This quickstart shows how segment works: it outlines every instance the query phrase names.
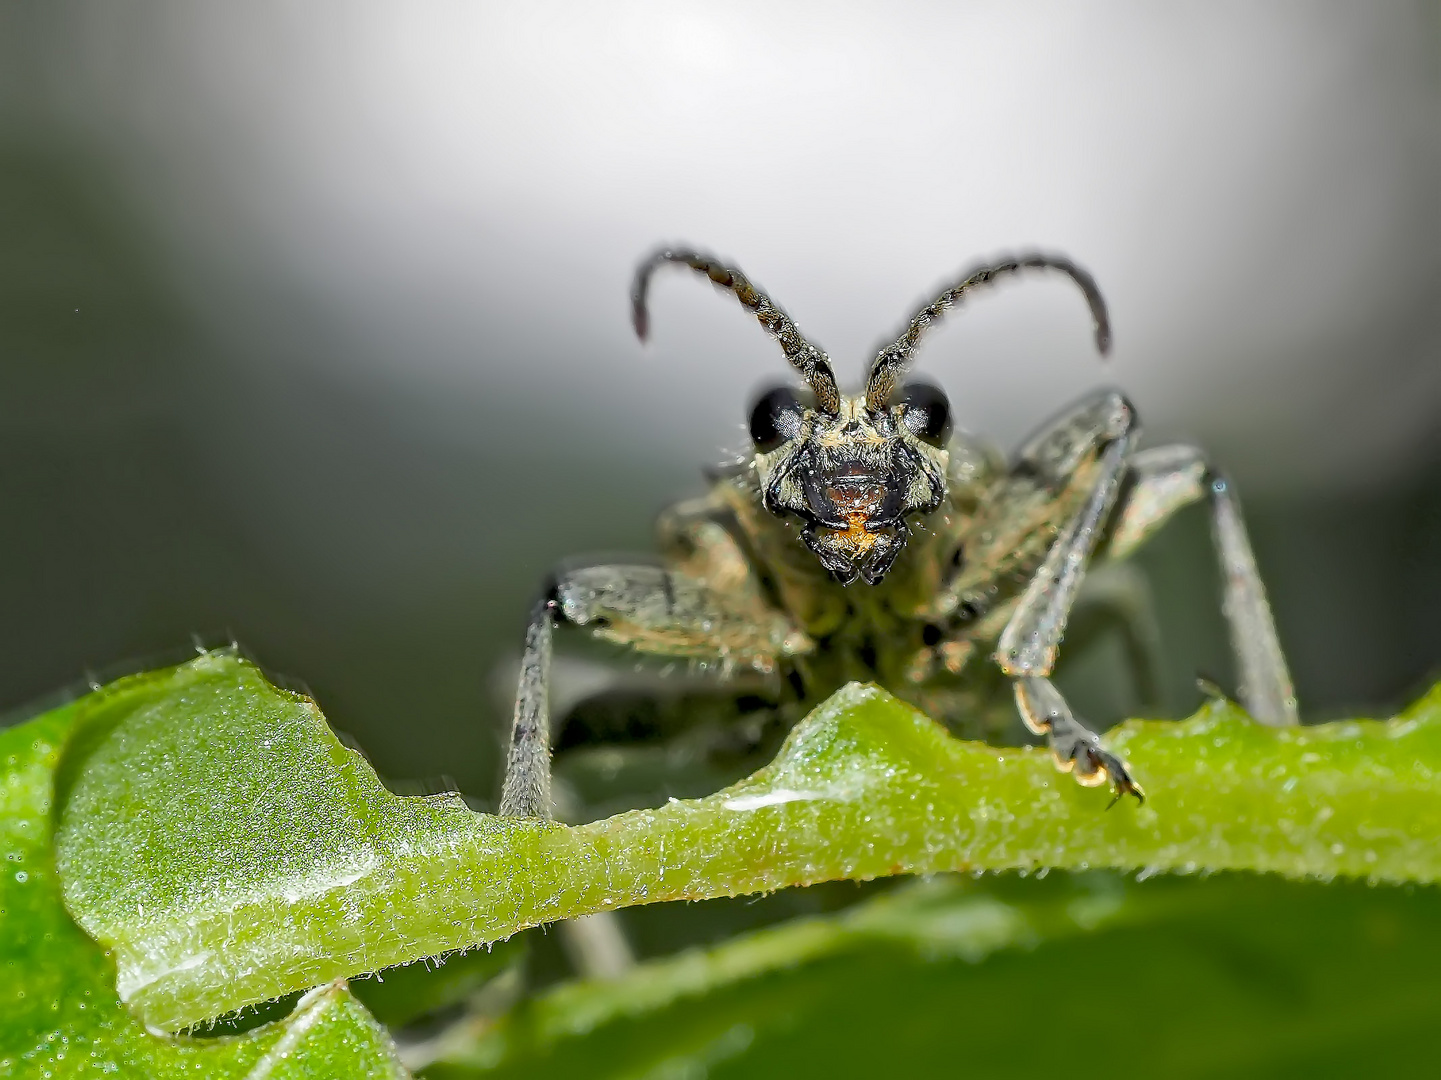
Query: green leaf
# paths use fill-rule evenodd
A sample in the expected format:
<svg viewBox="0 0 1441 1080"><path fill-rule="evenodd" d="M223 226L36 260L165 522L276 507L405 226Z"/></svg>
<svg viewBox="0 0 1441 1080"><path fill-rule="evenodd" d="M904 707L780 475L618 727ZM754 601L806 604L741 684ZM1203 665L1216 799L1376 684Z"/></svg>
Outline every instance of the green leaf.
<svg viewBox="0 0 1441 1080"><path fill-rule="evenodd" d="M1379 881L1433 881L1441 876L1441 783L1441 692L1391 723L1353 722L1279 731L1254 725L1231 706L1214 704L1186 723L1132 722L1111 735L1151 795L1146 805L1104 809L1109 796L1056 773L1046 753L959 742L917 712L874 687L847 686L797 727L772 765L722 793L576 827L475 815L456 797L401 798L385 791L361 757L338 743L311 701L270 687L251 665L226 654L211 654L183 667L127 680L76 705L96 735L68 767L56 849L66 901L79 923L114 953L121 995L151 1026L175 1030L243 1006L339 978L501 939L527 926L627 905L750 893L827 880L946 870L1105 866L1136 870L1246 869L1315 876L1355 875Z"/></svg>
<svg viewBox="0 0 1441 1080"><path fill-rule="evenodd" d="M325 986L302 998L289 1017L230 1038L174 1038L151 1034L117 997L115 967L104 951L75 925L63 907L52 855L52 820L57 766L71 737L86 734L79 721L97 707L94 697L0 733L0 900L0 1076L61 1077L104 1074L141 1078L192 1076L281 1080L337 1080L341 1078L404 1076L388 1036L341 984Z"/></svg>
<svg viewBox="0 0 1441 1080"><path fill-rule="evenodd" d="M1438 891L1294 882L1248 875L1126 882L1111 874L1093 873L1034 881L968 881L951 876L906 887L832 917L796 920L718 945L645 964L614 981L565 984L496 1019L461 1022L441 1041L423 1071L427 1080L643 1077L970 1076L991 1078L1156 1076L1169 1078L1420 1076L1435 1070L1435 972L1441 964L1441 895Z"/></svg>

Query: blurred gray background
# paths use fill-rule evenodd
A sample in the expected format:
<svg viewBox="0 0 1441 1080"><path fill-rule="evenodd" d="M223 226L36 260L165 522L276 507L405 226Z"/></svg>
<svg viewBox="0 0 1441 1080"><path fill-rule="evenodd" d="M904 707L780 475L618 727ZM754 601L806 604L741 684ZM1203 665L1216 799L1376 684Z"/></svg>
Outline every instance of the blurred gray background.
<svg viewBox="0 0 1441 1080"><path fill-rule="evenodd" d="M0 6L0 708L84 679L179 658L192 638L236 638L270 670L300 680L391 778L452 779L481 800L493 792L500 721L492 673L517 651L523 616L541 575L565 553L649 547L650 517L669 500L701 490L701 468L738 446L753 387L785 373L779 351L731 301L676 273L657 282L651 345L632 339L624 300L633 262L660 240L687 240L737 260L851 376L920 299L975 258L1029 245L1067 252L1095 272L1112 304L1117 348L1106 365L1091 353L1083 305L1062 283L1040 279L994 291L931 338L920 366L950 389L959 422L1011 446L1033 425L1096 384L1118 383L1137 402L1151 440L1197 438L1239 482L1307 714L1385 711L1419 688L1441 661L1441 13L1436 4L839 4L115 3ZM1204 516L1188 512L1147 553L1168 653L1168 707L1190 710L1197 670L1229 679ZM1088 706L1105 723L1129 706L1100 683Z"/></svg>

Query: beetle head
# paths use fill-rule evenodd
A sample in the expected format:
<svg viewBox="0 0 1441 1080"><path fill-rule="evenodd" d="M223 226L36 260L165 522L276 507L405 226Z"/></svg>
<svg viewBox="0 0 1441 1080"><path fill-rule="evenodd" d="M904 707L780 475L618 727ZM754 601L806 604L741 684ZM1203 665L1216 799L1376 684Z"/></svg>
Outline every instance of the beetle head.
<svg viewBox="0 0 1441 1080"><path fill-rule="evenodd" d="M900 336L877 352L862 395L841 395L828 357L802 335L788 316L736 269L697 251L661 249L640 264L632 289L632 319L642 340L648 333L647 291L653 270L666 263L685 265L735 296L779 343L788 361L810 388L805 398L786 386L762 394L751 413L750 430L755 449L753 463L765 508L776 515L794 515L804 522L802 538L824 567L841 583L879 583L904 548L908 534L906 516L931 512L945 500L950 419L945 394L929 383L900 381L910 366L911 352L931 325L972 289L1026 269L1061 270L1081 289L1091 310L1097 347L1104 355L1111 335L1104 302L1091 276L1064 258L1035 254L1004 258L975 268L916 312Z"/></svg>
<svg viewBox="0 0 1441 1080"><path fill-rule="evenodd" d="M779 515L796 515L804 524L801 537L825 568L844 585L859 579L873 585L882 579L904 547L908 535L906 516L932 512L946 496L947 441L950 431L949 409L943 392L928 383L910 383L890 403L878 409L868 409L864 395L842 397L837 415L830 415L786 386L772 389L757 399L749 420L755 450L754 465L766 510Z"/></svg>

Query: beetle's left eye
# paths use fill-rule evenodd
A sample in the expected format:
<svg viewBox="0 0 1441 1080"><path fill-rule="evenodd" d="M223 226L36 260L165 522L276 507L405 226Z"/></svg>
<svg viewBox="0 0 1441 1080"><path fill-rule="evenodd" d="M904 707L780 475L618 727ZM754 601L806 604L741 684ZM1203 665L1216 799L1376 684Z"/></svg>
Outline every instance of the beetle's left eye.
<svg viewBox="0 0 1441 1080"><path fill-rule="evenodd" d="M895 402L901 407L900 422L919 439L936 446L944 446L950 437L952 427L949 403L946 394L938 387L928 382L911 382L904 386Z"/></svg>
<svg viewBox="0 0 1441 1080"><path fill-rule="evenodd" d="M753 407L749 423L751 437L757 449L763 453L768 453L799 433L804 407L796 394L790 387L779 386L760 396Z"/></svg>

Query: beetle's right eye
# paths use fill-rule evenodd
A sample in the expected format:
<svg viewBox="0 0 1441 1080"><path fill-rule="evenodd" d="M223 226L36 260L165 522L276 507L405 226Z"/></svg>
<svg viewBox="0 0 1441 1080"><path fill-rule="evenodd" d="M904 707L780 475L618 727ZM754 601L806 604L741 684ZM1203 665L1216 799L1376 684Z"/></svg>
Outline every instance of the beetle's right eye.
<svg viewBox="0 0 1441 1080"><path fill-rule="evenodd" d="M897 404L902 407L901 422L917 437L934 446L943 447L950 437L952 426L949 403L945 393L938 387L924 381L916 381L905 384L897 398Z"/></svg>
<svg viewBox="0 0 1441 1080"><path fill-rule="evenodd" d="M770 452L799 433L804 407L793 390L789 387L781 386L768 391L758 399L751 412L749 423L750 434L757 450L763 453Z"/></svg>

